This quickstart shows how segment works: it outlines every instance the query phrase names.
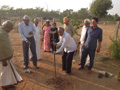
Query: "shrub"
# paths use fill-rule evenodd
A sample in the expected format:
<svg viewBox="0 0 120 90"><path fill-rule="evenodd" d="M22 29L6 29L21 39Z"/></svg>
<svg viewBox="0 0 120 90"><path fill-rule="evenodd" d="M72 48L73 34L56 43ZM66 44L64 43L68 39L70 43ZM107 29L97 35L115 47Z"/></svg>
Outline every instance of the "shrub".
<svg viewBox="0 0 120 90"><path fill-rule="evenodd" d="M119 38L116 40L115 40L112 38L109 39L113 42L112 43L109 47L109 51L110 51L111 58L115 59L120 60L120 38Z"/></svg>

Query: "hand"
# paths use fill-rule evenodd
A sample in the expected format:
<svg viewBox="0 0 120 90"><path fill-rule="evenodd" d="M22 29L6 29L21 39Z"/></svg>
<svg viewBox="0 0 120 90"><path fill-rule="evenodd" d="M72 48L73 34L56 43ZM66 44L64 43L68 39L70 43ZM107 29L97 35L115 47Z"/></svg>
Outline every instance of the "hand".
<svg viewBox="0 0 120 90"><path fill-rule="evenodd" d="M52 33L55 34L57 32L55 31Z"/></svg>
<svg viewBox="0 0 120 90"><path fill-rule="evenodd" d="M32 35L33 34L32 30L30 33L29 31L29 35Z"/></svg>
<svg viewBox="0 0 120 90"><path fill-rule="evenodd" d="M84 44L82 44L82 48L84 48Z"/></svg>
<svg viewBox="0 0 120 90"><path fill-rule="evenodd" d="M7 66L7 62L6 61L2 61L2 64L3 66Z"/></svg>
<svg viewBox="0 0 120 90"><path fill-rule="evenodd" d="M26 40L26 43L29 44L29 42L30 41Z"/></svg>
<svg viewBox="0 0 120 90"><path fill-rule="evenodd" d="M54 56L56 53L56 51L53 51Z"/></svg>
<svg viewBox="0 0 120 90"><path fill-rule="evenodd" d="M97 51L98 54L100 51L100 47L98 47L96 51Z"/></svg>
<svg viewBox="0 0 120 90"><path fill-rule="evenodd" d="M56 46L57 45L56 42L53 41L53 45Z"/></svg>

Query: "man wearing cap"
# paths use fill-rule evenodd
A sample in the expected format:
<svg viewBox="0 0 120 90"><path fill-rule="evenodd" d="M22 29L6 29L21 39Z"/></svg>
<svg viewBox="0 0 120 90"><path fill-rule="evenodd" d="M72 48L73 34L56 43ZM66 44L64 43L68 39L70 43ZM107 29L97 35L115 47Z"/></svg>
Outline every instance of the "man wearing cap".
<svg viewBox="0 0 120 90"><path fill-rule="evenodd" d="M64 30L68 33L73 37L74 33L73 29L73 25L69 23L69 21L67 17L64 17L63 20L64 24L63 27L64 25Z"/></svg>
<svg viewBox="0 0 120 90"><path fill-rule="evenodd" d="M23 48L24 62L24 69L28 68L28 65L29 59L28 55L29 47L31 51L33 56L32 58L33 64L36 69L38 69L37 65L37 61L36 48L35 41L33 36L34 36L36 32L35 27L32 22L29 22L29 18L26 14L23 18L23 20L20 24L19 22L19 32L22 38L23 42L22 46L23 44Z"/></svg>
<svg viewBox="0 0 120 90"><path fill-rule="evenodd" d="M1 72L1 77L0 75L1 79L0 78L1 82L1 86L2 90L6 90L11 87L12 87L20 82L22 82L22 78L21 77L16 70L13 63L13 51L12 47L8 33L13 29L13 25L11 21L10 20L6 20L8 21L3 22L2 26L0 28L0 56Z"/></svg>

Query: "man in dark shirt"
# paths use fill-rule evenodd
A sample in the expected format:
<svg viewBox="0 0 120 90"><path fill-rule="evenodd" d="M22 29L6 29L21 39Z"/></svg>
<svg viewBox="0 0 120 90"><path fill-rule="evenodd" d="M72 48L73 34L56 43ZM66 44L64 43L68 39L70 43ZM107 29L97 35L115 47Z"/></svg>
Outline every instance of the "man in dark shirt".
<svg viewBox="0 0 120 90"><path fill-rule="evenodd" d="M91 73L91 70L93 66L94 61L95 51L97 51L97 53L100 52L101 45L102 39L102 29L97 26L98 22L98 18L94 17L93 19L92 17L92 26L89 26L87 30L86 34L82 48L83 48L82 52L81 63L81 68L80 66L79 70L84 68L84 67L86 60L87 55L89 54L90 58L90 66L88 66L88 71L87 72L88 74ZM97 39L98 41L98 48L97 45ZM97 50L96 48L97 46Z"/></svg>

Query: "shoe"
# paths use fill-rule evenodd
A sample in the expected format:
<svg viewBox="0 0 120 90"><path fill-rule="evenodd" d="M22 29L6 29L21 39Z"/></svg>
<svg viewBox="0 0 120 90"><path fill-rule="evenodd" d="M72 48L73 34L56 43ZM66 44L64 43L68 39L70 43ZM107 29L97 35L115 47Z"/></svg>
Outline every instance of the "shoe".
<svg viewBox="0 0 120 90"><path fill-rule="evenodd" d="M79 66L78 70L82 70L84 68L80 67Z"/></svg>
<svg viewBox="0 0 120 90"><path fill-rule="evenodd" d="M88 68L88 65L83 66L86 68Z"/></svg>
<svg viewBox="0 0 120 90"><path fill-rule="evenodd" d="M104 75L102 73L98 73L98 78L102 78Z"/></svg>
<svg viewBox="0 0 120 90"><path fill-rule="evenodd" d="M105 77L109 77L109 75L106 71L105 76Z"/></svg>
<svg viewBox="0 0 120 90"><path fill-rule="evenodd" d="M38 66L34 66L36 70L37 68L38 70Z"/></svg>
<svg viewBox="0 0 120 90"><path fill-rule="evenodd" d="M29 67L25 65L24 66L23 68L26 69Z"/></svg>
<svg viewBox="0 0 120 90"><path fill-rule="evenodd" d="M89 70L88 69L87 74L91 74L91 70Z"/></svg>

